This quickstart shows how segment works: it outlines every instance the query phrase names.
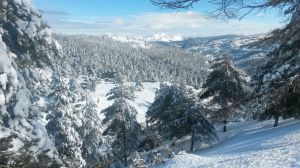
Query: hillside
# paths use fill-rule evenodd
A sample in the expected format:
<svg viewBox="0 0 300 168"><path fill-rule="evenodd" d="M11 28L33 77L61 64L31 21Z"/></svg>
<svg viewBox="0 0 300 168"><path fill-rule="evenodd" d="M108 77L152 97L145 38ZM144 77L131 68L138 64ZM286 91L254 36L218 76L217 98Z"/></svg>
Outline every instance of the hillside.
<svg viewBox="0 0 300 168"><path fill-rule="evenodd" d="M218 134L221 140L219 144L213 147L192 153L182 153L175 156L175 158L168 161L164 164L157 166L162 168L166 167L179 168L185 167L186 168L213 167L240 168L244 167L251 168L261 167L266 168L280 168L291 167L295 168L300 166L300 121L291 119L289 120L283 120L278 128L274 128L271 121L257 122L259 121L246 121L238 123L231 123L226 134L220 131L219 129Z"/></svg>
<svg viewBox="0 0 300 168"><path fill-rule="evenodd" d="M288 1L284 0L268 1L267 6L280 7L286 15L290 15L289 22L284 28L272 32L271 36L259 35L248 36L232 35L185 38L180 35L171 35L160 33L140 39L139 32L148 30L157 21L160 26L166 18L173 27L174 22L182 21L183 26L192 27L196 17L203 21L202 16L193 12L181 13L168 13L162 17L157 17L146 26L137 27L136 37L104 35L84 35L92 33L86 31L108 25L105 29L115 31L116 25L134 27L129 23L139 18L131 14L131 19L118 19L104 24L97 22L101 18L88 16L81 20L78 14L95 13L104 6L111 11L103 2L64 1L0 0L0 168L90 168L123 167L138 168L157 167L186 168L211 167L296 168L300 167L300 5L300 1ZM51 29L43 19L43 15L57 20L66 31L83 30L83 35L74 35L52 34ZM43 12L33 6L32 3L43 4L48 10ZM50 4L62 7L62 10L50 10ZM189 2L198 2L193 0L178 1L180 6ZM143 14L143 22L154 13ZM85 13L82 9L91 4L95 9L89 8ZM64 9L73 5L78 5L76 10ZM174 0L150 0L167 3ZM111 13L105 19L113 20ZM105 16L108 10L98 15ZM240 1L229 1L234 4Z"/></svg>
<svg viewBox="0 0 300 168"><path fill-rule="evenodd" d="M72 65L71 69L74 73L78 73L88 76L91 70L96 74L98 78L114 78L115 76L122 75L122 77L128 81L157 82L169 81L172 82L179 82L195 86L201 86L208 73L208 63L206 57L201 57L196 54L190 53L178 48L174 48L152 43L142 43L129 39L121 40L116 37L102 36L74 35L56 35L55 37L61 45L63 49L63 54L67 59L68 64Z"/></svg>
<svg viewBox="0 0 300 168"><path fill-rule="evenodd" d="M221 57L225 55L230 55L232 58L236 66L242 69L251 74L252 74L261 62L266 59L265 56L277 46L273 43L267 43L259 41L268 35L254 35L250 36L234 35L222 35L224 36L204 37L198 37L186 38L182 40L178 41L164 42L158 42L161 44L169 46L181 48L191 52L201 54L199 55L206 56L212 58L217 58Z"/></svg>

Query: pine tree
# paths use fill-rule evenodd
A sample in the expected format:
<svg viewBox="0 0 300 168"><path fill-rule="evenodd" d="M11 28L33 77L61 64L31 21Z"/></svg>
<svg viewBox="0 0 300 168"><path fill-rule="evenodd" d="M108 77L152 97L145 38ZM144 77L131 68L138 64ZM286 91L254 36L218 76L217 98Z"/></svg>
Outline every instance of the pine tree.
<svg viewBox="0 0 300 168"><path fill-rule="evenodd" d="M275 88L271 88L270 91L261 97L260 97L263 101L264 107L263 111L259 114L259 118L263 120L268 119L274 118L275 119L274 123L274 127L277 127L279 122L279 118L281 117L284 119L292 118L292 117L300 119L300 86L300 76L296 75L295 77L289 78L289 81L276 87L274 86L274 82L270 87L275 87Z"/></svg>
<svg viewBox="0 0 300 168"><path fill-rule="evenodd" d="M97 105L92 101L87 100L87 103L83 111L83 124L81 130L80 128L80 133L83 141L82 150L82 155L85 160L87 164L86 166L88 167L92 167L95 163L99 163L105 160L104 154L102 150L103 145L104 146L106 142L105 140L102 136L102 127L100 113L97 109Z"/></svg>
<svg viewBox="0 0 300 168"><path fill-rule="evenodd" d="M199 96L203 99L213 96L213 102L218 103L221 107L221 108L215 118L223 120L224 124L224 132L226 132L226 125L229 118L232 114L229 110L233 107L239 105L239 103L247 94L247 90L246 88L247 82L245 79L246 75L241 71L235 68L232 64L228 57L224 57L223 59L217 60L215 64L211 67L212 71L209 75L206 81L203 85L203 87L206 90Z"/></svg>
<svg viewBox="0 0 300 168"><path fill-rule="evenodd" d="M132 168L147 168L148 166L146 164L145 160L142 158L141 157L138 152L134 152L134 153L131 166L129 167Z"/></svg>
<svg viewBox="0 0 300 168"><path fill-rule="evenodd" d="M144 151L149 151L162 145L162 141L161 137L156 129L152 127L149 127L145 129L142 131L143 136L142 134L141 142L139 148L140 149L142 149Z"/></svg>
<svg viewBox="0 0 300 168"><path fill-rule="evenodd" d="M190 83L195 86L199 83L203 83L205 77L208 73L208 69L206 63L207 57L199 57L198 55L186 52L182 49L158 44L151 43L151 45L147 44L147 48L141 47L133 47L131 43L123 43L106 36L70 35L55 35L56 38L62 46L62 49L69 60L69 63L72 67L72 71L85 76L90 76L93 72L97 72L97 77L106 78L113 78L116 76L121 75L129 81L141 81L145 82L160 81L168 81L172 82L181 81L185 81L185 83Z"/></svg>
<svg viewBox="0 0 300 168"><path fill-rule="evenodd" d="M207 131L203 135L211 138L207 138L211 140L216 139L215 129L208 120L203 116L201 108L196 102L197 102L196 98L192 91L184 86L171 85L171 86L166 85L162 85L156 96L154 103L150 106L146 114L147 122L151 124L152 127L157 128L162 136L166 139L172 139L175 137L180 138L191 133L191 130L194 125L198 125Z"/></svg>
<svg viewBox="0 0 300 168"><path fill-rule="evenodd" d="M31 6L31 1L7 0L1 0L0 3L0 133L1 135L0 140L1 166L8 167L36 167L46 165L50 167L52 163L59 161L56 149L51 141L45 128L40 122L43 111L38 105L37 101L42 97L48 94L48 82L42 79L45 77L39 73L47 71L51 72L52 59L57 56L58 46L56 42L52 37L48 27L42 19L40 12ZM41 163L40 165L34 161L41 158ZM15 145L17 141L19 145Z"/></svg>
<svg viewBox="0 0 300 168"><path fill-rule="evenodd" d="M253 78L253 83L255 83L255 93L254 97L259 101L252 103L260 107L255 114L259 114L260 119L267 119L274 118L275 120L274 124L275 128L278 124L279 117L287 118L294 117L299 118L299 100L297 96L299 95L299 87L300 65L300 49L299 45L300 35L299 29L300 23L300 14L299 5L295 5L291 11L298 11L293 14L291 18L291 22L282 29L277 30L273 32L272 40L279 40L282 44L272 52L268 54L266 58L266 62L259 68L256 74Z"/></svg>
<svg viewBox="0 0 300 168"><path fill-rule="evenodd" d="M133 100L134 96L132 87L124 86L123 82L116 85L116 87L112 89L108 95L110 100L113 99L114 103L109 107L103 111L105 117L103 120L103 124L107 125L107 127L104 131L103 135L107 135L114 136L114 140L112 144L112 153L119 161L123 156L124 160L124 164L126 167L128 163L127 158L131 152L133 152L137 147L139 143L139 135L141 127L140 126L136 119L137 112L134 107L131 106L128 102L128 100Z"/></svg>
<svg viewBox="0 0 300 168"><path fill-rule="evenodd" d="M49 123L46 126L47 130L57 149L60 157L66 166L71 167L85 167L85 162L82 157L82 153L81 148L83 143L78 130L82 126L82 122L80 117L81 109L76 109L74 105L79 101L77 93L73 82L68 80L64 75L56 75L52 83L54 90L49 96L52 102L49 108L50 113L48 116Z"/></svg>
<svg viewBox="0 0 300 168"><path fill-rule="evenodd" d="M141 81L139 80L138 79L135 83L135 86L134 86L137 91L141 91L144 87Z"/></svg>

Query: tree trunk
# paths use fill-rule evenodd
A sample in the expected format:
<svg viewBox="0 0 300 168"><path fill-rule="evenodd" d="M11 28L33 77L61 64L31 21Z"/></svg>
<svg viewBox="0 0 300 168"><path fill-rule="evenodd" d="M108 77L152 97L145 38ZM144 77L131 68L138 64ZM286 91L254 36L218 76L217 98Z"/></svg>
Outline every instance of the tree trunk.
<svg viewBox="0 0 300 168"><path fill-rule="evenodd" d="M227 132L226 121L227 120L224 121L223 132Z"/></svg>
<svg viewBox="0 0 300 168"><path fill-rule="evenodd" d="M127 149L126 144L126 127L124 122L123 135L123 144L124 150L123 148L124 152L123 150L124 154L124 165L126 168L127 164L127 156L126 147Z"/></svg>
<svg viewBox="0 0 300 168"><path fill-rule="evenodd" d="M274 116L275 122L274 123L274 127L277 127L278 126L279 116L277 115Z"/></svg>
<svg viewBox="0 0 300 168"><path fill-rule="evenodd" d="M192 126L192 130L191 139L191 144L190 151L192 152L193 151L194 143L194 135L195 137L194 132L194 126Z"/></svg>
<svg viewBox="0 0 300 168"><path fill-rule="evenodd" d="M227 132L227 116L225 111L224 125L223 128L223 132Z"/></svg>

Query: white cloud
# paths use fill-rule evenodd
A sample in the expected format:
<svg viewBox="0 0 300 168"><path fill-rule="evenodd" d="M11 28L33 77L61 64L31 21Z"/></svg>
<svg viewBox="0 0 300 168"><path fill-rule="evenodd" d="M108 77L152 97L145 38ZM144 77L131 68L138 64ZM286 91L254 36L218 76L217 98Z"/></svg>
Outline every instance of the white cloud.
<svg viewBox="0 0 300 168"><path fill-rule="evenodd" d="M246 19L239 21L225 21L217 20L214 18L210 18L200 13L191 11L185 12L159 13L148 13L140 15L134 15L125 17L103 18L99 17L93 18L82 18L75 20L66 18L66 16L62 17L54 17L48 16L49 22L55 32L70 33L105 34L103 33L121 34L144 35L148 35L160 32L164 32L170 34L181 34L185 36L207 36L229 34L256 34L269 32L273 29L281 26L280 23L269 21L265 21Z"/></svg>
<svg viewBox="0 0 300 168"><path fill-rule="evenodd" d="M135 24L140 25L143 27L147 27L156 30L180 29L193 28L199 28L205 25L205 23L209 20L205 16L198 13L189 11L189 12L166 13L151 13L143 15L137 16L133 16L134 19L132 23L133 25Z"/></svg>

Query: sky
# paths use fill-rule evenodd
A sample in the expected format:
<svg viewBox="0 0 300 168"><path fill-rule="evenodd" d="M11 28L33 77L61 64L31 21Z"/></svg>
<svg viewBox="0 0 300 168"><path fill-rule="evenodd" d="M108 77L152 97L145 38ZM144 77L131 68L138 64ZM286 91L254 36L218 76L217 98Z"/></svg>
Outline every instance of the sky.
<svg viewBox="0 0 300 168"><path fill-rule="evenodd" d="M54 32L68 34L80 34L101 35L105 34L120 35L143 36L150 36L157 33L164 33L172 35L180 35L188 37L205 36L212 36L228 34L240 34L245 35L266 33L276 28L281 28L283 24L283 19L276 12L272 11L261 13L256 13L249 15L240 21L236 20L228 20L224 21L209 17L208 13L214 10L214 6L205 1L199 3L188 9L176 10L164 9L154 5L148 0L32 0L35 7L43 11L43 15L45 19L51 27Z"/></svg>

